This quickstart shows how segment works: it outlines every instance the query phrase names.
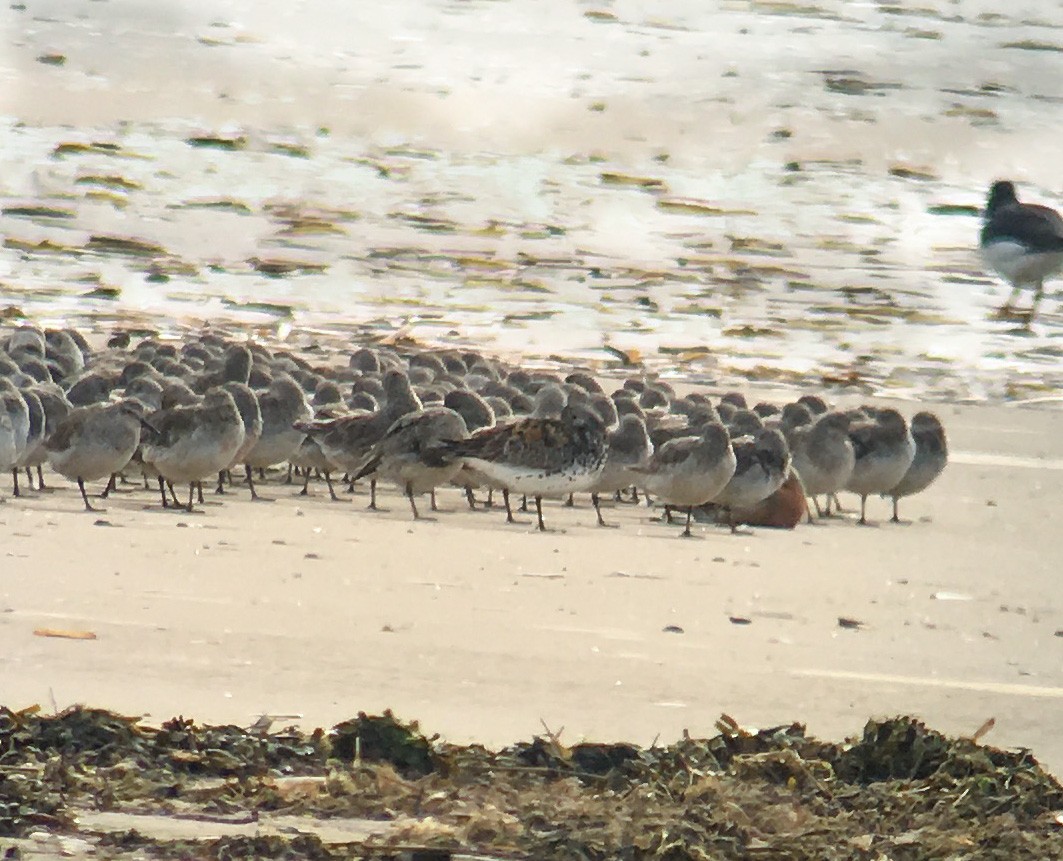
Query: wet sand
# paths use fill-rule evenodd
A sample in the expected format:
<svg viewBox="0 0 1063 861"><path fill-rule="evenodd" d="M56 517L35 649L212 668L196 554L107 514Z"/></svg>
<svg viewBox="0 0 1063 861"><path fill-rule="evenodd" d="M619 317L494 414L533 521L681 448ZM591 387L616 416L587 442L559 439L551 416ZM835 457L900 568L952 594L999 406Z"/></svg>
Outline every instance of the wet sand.
<svg viewBox="0 0 1063 861"><path fill-rule="evenodd" d="M639 508L606 512L622 529L596 530L589 506L547 512L556 534L506 527L498 512L469 514L455 492L436 522L414 523L397 495L386 515L272 486L273 505L233 497L195 517L155 511L152 493L119 493L98 525L70 489L0 505L0 691L7 706L89 704L165 720L174 714L247 724L263 712L300 715L311 726L389 707L456 741L505 742L564 725L566 740L709 734L720 711L754 726L799 719L827 738L858 732L868 716L912 712L947 733L970 733L995 716L989 743L1026 746L1063 774L1063 743L1056 732L1063 682L1057 511L1063 480L1058 411L1002 404L1056 397L1061 383L1058 302L1029 336L989 317L1005 288L984 273L972 250L984 188L1002 174L1027 182L1033 197L1058 206L1063 170L1058 161L1058 28L1037 9L927 3L911 12L834 4L732 3L708 20L692 2L659 21L623 5L550 14L535 2L428 4L410 1L360 20L347 4L190 3L166 9L120 2L4 8L2 192L0 302L13 320L169 331L227 320L271 338L314 329L333 338L403 330L431 342L484 344L510 357L562 354L607 368L607 342L676 377L752 389L751 379L847 397L904 393L906 414L932 399L949 432L954 461L932 490L901 505L910 525L860 528L847 521L733 538L714 528L685 543ZM98 639L74 641L33 636L35 628L89 629ZM278 259L293 266L272 279L253 261ZM103 235L152 244L148 249L92 242ZM63 154L56 147L96 142L119 146Z"/></svg>
<svg viewBox="0 0 1063 861"><path fill-rule="evenodd" d="M1041 323L1029 334L992 317L1007 289L985 272L974 250L985 189L1000 175L1019 180L1021 195L1058 206L1063 173L1055 157L1063 80L1054 72L1060 20L1038 8L928 2L914 9L846 3L733 2L709 13L697 2L671 4L664 17L637 6L568 6L554 14L531 1L429 3L407 0L371 17L344 3L187 2L159 8L114 0L75 12L61 1L1 10L10 42L0 72L10 84L0 91L0 234L0 302L37 320L173 329L227 318L275 335L295 327L406 328L425 341L486 344L497 352L603 361L606 346L635 351L648 366L711 382L750 380L807 387L853 384L869 392L944 400L1021 400L1059 391L1061 313L1051 284Z"/></svg>

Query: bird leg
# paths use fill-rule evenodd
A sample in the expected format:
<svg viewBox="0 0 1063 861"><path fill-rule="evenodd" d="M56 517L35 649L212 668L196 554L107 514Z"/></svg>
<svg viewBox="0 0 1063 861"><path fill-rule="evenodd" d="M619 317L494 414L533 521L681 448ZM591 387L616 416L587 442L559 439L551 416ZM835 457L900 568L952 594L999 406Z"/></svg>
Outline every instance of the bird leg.
<svg viewBox="0 0 1063 861"><path fill-rule="evenodd" d="M369 506L368 505L369 510L377 510L376 497L376 482L375 478L370 478L370 488L371 498Z"/></svg>
<svg viewBox="0 0 1063 861"><path fill-rule="evenodd" d="M102 510L95 508L90 504L86 491L83 479L79 477L77 483L82 496L86 511L95 512Z"/></svg>
<svg viewBox="0 0 1063 861"><path fill-rule="evenodd" d="M438 511L436 496L434 487L430 492L430 506L432 511Z"/></svg>
<svg viewBox="0 0 1063 861"><path fill-rule="evenodd" d="M308 495L308 488L310 480L311 474L310 470L304 470L304 483L299 495L306 496Z"/></svg>
<svg viewBox="0 0 1063 861"><path fill-rule="evenodd" d="M18 467L12 467L13 487L13 494L16 498L20 496L19 479L19 471Z"/></svg>
<svg viewBox="0 0 1063 861"><path fill-rule="evenodd" d="M37 465L38 489L43 492L46 488L43 477L42 465Z"/></svg>
<svg viewBox="0 0 1063 861"><path fill-rule="evenodd" d="M503 488L502 493L507 515L507 523L515 523L516 521L513 515L511 507L508 488Z"/></svg>
<svg viewBox="0 0 1063 861"><path fill-rule="evenodd" d="M116 490L116 478L114 473L112 473L104 490L100 493L99 497L102 499L107 499L111 491Z"/></svg>
<svg viewBox="0 0 1063 861"><path fill-rule="evenodd" d="M324 476L330 495L332 501L341 501L338 496L337 496L332 483L329 470L324 470Z"/></svg>
<svg viewBox="0 0 1063 861"><path fill-rule="evenodd" d="M197 500L201 505L204 504L203 490L201 481L197 481L195 484L197 492Z"/></svg>
<svg viewBox="0 0 1063 861"><path fill-rule="evenodd" d="M158 478L158 484L160 492L162 507L165 509L169 507L169 502L166 494L165 481L160 475Z"/></svg>
<svg viewBox="0 0 1063 861"><path fill-rule="evenodd" d="M218 476L218 482L215 491L216 494L223 494L226 492L224 488L226 478L227 474L227 470L220 470Z"/></svg>
<svg viewBox="0 0 1063 861"><path fill-rule="evenodd" d="M545 532L546 530L542 515L542 498L539 494L534 497L538 522L538 530L541 532Z"/></svg>
<svg viewBox="0 0 1063 861"><path fill-rule="evenodd" d="M248 465L245 465L245 469L246 479L250 489L252 501L257 501L259 497L255 488L252 466Z"/></svg>
<svg viewBox="0 0 1063 861"><path fill-rule="evenodd" d="M192 513L193 511L194 496L196 487L196 482L190 483L188 501L186 509L187 513Z"/></svg>
<svg viewBox="0 0 1063 861"><path fill-rule="evenodd" d="M411 483L407 482L405 490L409 500L414 519L416 520L421 519L417 509Z"/></svg>
<svg viewBox="0 0 1063 861"><path fill-rule="evenodd" d="M604 520L600 508L600 496L596 493L591 493L591 500L596 513L599 527L609 527L611 528L616 526L616 524L607 524Z"/></svg>
<svg viewBox="0 0 1063 861"><path fill-rule="evenodd" d="M867 523L865 515L866 502L867 494L861 494L861 511L860 518L858 522L861 525L866 525Z"/></svg>
<svg viewBox="0 0 1063 861"><path fill-rule="evenodd" d="M897 523L901 522L899 518L898 509L898 497L894 496L892 500L893 502L893 511L891 519L891 522Z"/></svg>
<svg viewBox="0 0 1063 861"><path fill-rule="evenodd" d="M1029 316L1027 319L1027 328L1037 314L1038 307L1044 295L1044 291L1043 280L1039 280L1035 286L1035 292Z"/></svg>
<svg viewBox="0 0 1063 861"><path fill-rule="evenodd" d="M693 506L687 506L687 512L686 525L684 531L680 534L684 537L692 537L691 526L692 512Z"/></svg>
<svg viewBox="0 0 1063 861"><path fill-rule="evenodd" d="M476 500L471 487L467 486L465 488L465 494L468 505L471 510L476 510Z"/></svg>
<svg viewBox="0 0 1063 861"><path fill-rule="evenodd" d="M570 493L564 505L566 507L574 507L574 494Z"/></svg>

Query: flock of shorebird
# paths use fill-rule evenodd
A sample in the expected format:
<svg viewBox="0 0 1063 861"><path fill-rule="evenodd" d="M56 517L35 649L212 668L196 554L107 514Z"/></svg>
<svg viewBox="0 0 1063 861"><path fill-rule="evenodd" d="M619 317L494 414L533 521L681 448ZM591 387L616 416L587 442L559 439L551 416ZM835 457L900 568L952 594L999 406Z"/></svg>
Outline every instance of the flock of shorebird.
<svg viewBox="0 0 1063 861"><path fill-rule="evenodd" d="M404 492L417 519L417 497L444 486L462 487L472 508L480 495L501 492L509 522L514 520L510 495L534 500L539 529L544 529L542 499L589 492L601 526L601 496L638 500L639 491L659 504L686 512L685 536L696 511L714 513L734 527L747 511L797 481L802 494L827 497L849 490L860 496L863 523L867 496L880 494L896 500L927 488L947 464L944 428L931 413L918 413L910 424L892 407L834 411L818 396L807 395L782 407L760 402L751 408L734 392L715 401L698 392L681 395L661 379L630 378L608 395L597 378L585 371L560 374L512 368L479 353L450 350L400 352L386 347L356 349L345 367L316 367L300 356L206 333L180 344L149 338L131 347L118 337L108 348L94 353L77 331L24 326L0 338L0 466L11 472L16 496L23 469L31 489L44 487L43 465L78 483L86 510L94 510L85 482L120 479L136 476L157 481L162 506L192 511L205 481L217 478L217 492L223 492L229 472L242 466L251 496L257 498L254 471L289 464L303 472L304 494L313 475L322 476L334 500L333 475L370 483L370 507L376 507L376 480L389 480ZM175 487L188 487L187 502L177 499Z"/></svg>
<svg viewBox="0 0 1063 861"><path fill-rule="evenodd" d="M255 499L254 471L285 464L303 473L305 494L312 475L323 477L334 500L333 474L370 482L370 507L376 507L376 479L387 479L402 488L417 519L417 497L448 485L463 487L470 507L477 505L476 492L501 493L509 521L514 521L510 495L534 499L539 530L543 530L542 499L588 492L602 526L601 495L655 498L670 522L673 509L686 512L685 536L697 511L730 523L753 522L782 525L771 509L773 500L800 499L799 517L812 516L805 499L826 516L842 490L859 495L861 523L865 523L868 496L890 497L896 521L898 500L929 487L948 460L945 431L935 415L920 411L909 422L894 408L831 409L819 396L807 395L783 406L760 402L751 408L737 392L713 401L702 393L679 394L661 379L631 378L609 395L588 371L559 374L521 370L471 351L400 351L384 347L356 349L345 367L317 367L295 354L205 334L179 345L149 338L131 347L128 336L114 337L106 349L94 353L78 331L24 326L0 335L0 469L11 472L16 497L22 469L31 488L44 489L43 464L78 483L86 510L94 510L84 483L109 478L104 497L119 479L135 474L157 481L162 505L192 509L205 481L217 475L219 494L240 465ZM979 244L986 262L1013 285L1007 311L1024 285L1034 287L1033 318L1047 277L1063 269L1063 218L1047 207L1018 202L1013 183L1000 180L990 190ZM188 487L187 504L178 503L175 486Z"/></svg>

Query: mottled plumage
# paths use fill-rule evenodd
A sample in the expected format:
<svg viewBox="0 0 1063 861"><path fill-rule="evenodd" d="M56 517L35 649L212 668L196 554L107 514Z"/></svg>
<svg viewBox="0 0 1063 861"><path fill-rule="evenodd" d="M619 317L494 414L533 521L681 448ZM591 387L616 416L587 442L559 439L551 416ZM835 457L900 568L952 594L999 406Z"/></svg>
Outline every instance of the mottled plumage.
<svg viewBox="0 0 1063 861"><path fill-rule="evenodd" d="M606 439L604 426L595 412L575 406L565 406L559 418L525 418L483 429L465 440L452 442L449 451L491 482L501 486L507 499L509 493L520 493L535 497L540 531L545 529L541 513L542 497L560 496L591 489L603 470L606 457Z"/></svg>

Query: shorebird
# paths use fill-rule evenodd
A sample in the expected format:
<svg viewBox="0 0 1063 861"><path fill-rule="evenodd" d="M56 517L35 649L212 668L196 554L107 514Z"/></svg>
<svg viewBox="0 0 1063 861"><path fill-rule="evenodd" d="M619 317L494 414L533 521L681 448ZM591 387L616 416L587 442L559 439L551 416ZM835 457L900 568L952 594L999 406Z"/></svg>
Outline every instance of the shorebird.
<svg viewBox="0 0 1063 861"><path fill-rule="evenodd" d="M163 507L167 506L166 494L161 479L171 484L189 484L188 512L192 513L195 486L208 476L216 474L231 463L244 440L244 424L233 397L223 388L217 387L208 391L201 403L191 406L179 406L153 414L144 421L145 428L142 455L144 463L154 468L159 473Z"/></svg>
<svg viewBox="0 0 1063 861"><path fill-rule="evenodd" d="M1034 289L1033 303L1029 312L1023 315L1029 323L1034 318L1043 295L1045 279L1063 270L1063 220L1057 211L1045 206L1018 202L1014 184L1009 181L996 181L990 189L980 237L981 252L987 264L1012 285L1012 291L999 313L1006 315L1014 313L1013 303L1018 299L1023 285Z"/></svg>
<svg viewBox="0 0 1063 861"><path fill-rule="evenodd" d="M927 488L941 473L947 464L948 456L947 441L944 429L940 421L933 413L921 412L912 417L911 431L915 444L915 455L910 466L901 481L885 494L893 499L893 509L892 522L899 522L898 511L898 502L899 498L916 494Z"/></svg>
<svg viewBox="0 0 1063 861"><path fill-rule="evenodd" d="M254 487L252 472L254 468L263 469L289 460L296 451L303 439L304 433L293 427L295 423L309 419L312 414L304 391L288 374L282 374L273 379L267 392L258 395L262 424L261 434L254 446L243 457L252 499L259 499Z"/></svg>
<svg viewBox="0 0 1063 861"><path fill-rule="evenodd" d="M253 359L251 351L244 345L237 344L229 347L226 351L219 367L208 373L203 374L195 383L194 387L197 392L204 393L214 386L220 386L228 382L248 383Z"/></svg>
<svg viewBox="0 0 1063 861"><path fill-rule="evenodd" d="M443 405L456 411L463 418L469 433L495 425L496 420L494 411L489 403L477 393L464 389L454 389L445 396ZM453 480L454 484L463 488L469 508L475 510L475 489L485 484L484 478L468 467L463 465Z"/></svg>
<svg viewBox="0 0 1063 861"><path fill-rule="evenodd" d="M0 471L14 468L18 458L18 453L16 443L16 434L14 423L8 410L0 402Z"/></svg>
<svg viewBox="0 0 1063 861"><path fill-rule="evenodd" d="M240 414L244 428L244 438L230 464L219 472L219 479L215 492L219 494L224 493L224 485L227 473L244 463L246 456L256 445L262 433L262 416L258 399L249 386L238 382L228 382L221 385L232 397ZM254 494L253 478L249 483Z"/></svg>
<svg viewBox="0 0 1063 861"><path fill-rule="evenodd" d="M309 496L309 485L311 478L315 472L320 473L324 478L332 501L341 501L335 492L331 477L333 466L331 461L326 457L314 436L306 435L295 453L291 456L290 463L297 468L302 470L304 481L299 496Z"/></svg>
<svg viewBox="0 0 1063 861"><path fill-rule="evenodd" d="M399 418L422 409L421 401L413 391L405 371L391 370L384 375L384 406L374 413L362 412L330 419L301 420L295 423L296 431L312 437L319 445L323 454L335 469L345 471L349 476L359 471L364 464L370 450ZM370 509L376 510L375 489L376 479L370 476Z"/></svg>
<svg viewBox="0 0 1063 861"><path fill-rule="evenodd" d="M764 428L756 432L755 436L736 439L732 443L735 459L735 470L723 489L710 500L713 505L726 510L732 534L738 527L733 512L737 509L747 509L764 500L781 487L790 473L791 455L786 440L780 430Z"/></svg>
<svg viewBox="0 0 1063 861"><path fill-rule="evenodd" d="M712 422L705 425L699 436L689 436L672 439L657 448L645 465L632 468L641 476L638 484L648 492L652 492L667 506L685 508L687 513L686 526L682 536L691 537L691 520L693 508L709 502L726 487L735 471L736 461L727 430L719 423Z"/></svg>
<svg viewBox="0 0 1063 861"><path fill-rule="evenodd" d="M641 477L634 469L646 464L654 451L644 422L638 415L626 414L621 418L619 426L607 434L608 453L603 471L592 489L592 501L599 514L599 525L606 525L600 514L599 494L617 494L639 483Z"/></svg>
<svg viewBox="0 0 1063 861"><path fill-rule="evenodd" d="M867 496L871 494L887 494L903 479L915 456L915 442L903 417L893 408L875 410L875 419L850 424L849 435L854 451L854 468L844 488L861 496L861 509L860 524L867 524L865 513Z"/></svg>
<svg viewBox="0 0 1063 861"><path fill-rule="evenodd" d="M14 455L9 461L0 459L0 464L6 464L6 469L12 470L15 496L19 496L17 468L21 459L26 454L30 433L30 408L17 387L7 377L0 377L0 413L6 416L11 426L11 441L14 446Z"/></svg>
<svg viewBox="0 0 1063 861"><path fill-rule="evenodd" d="M119 401L106 404L96 404L72 409L47 438L45 444L50 465L60 474L77 482L86 510L97 511L89 502L84 481L94 481L121 471L130 460L140 441L141 418L139 406L133 401Z"/></svg>
<svg viewBox="0 0 1063 861"><path fill-rule="evenodd" d="M508 522L515 522L509 502L509 495L514 492L534 497L539 531L546 531L542 515L542 498L562 496L591 489L603 470L606 458L606 434L600 418L593 411L574 405L566 405L557 419L528 417L480 430L467 439L447 444L446 450L492 482L502 486Z"/></svg>
<svg viewBox="0 0 1063 861"><path fill-rule="evenodd" d="M452 481L464 465L452 454L450 444L465 439L468 435L466 423L458 412L449 408L434 406L399 418L370 450L363 466L352 476L353 481L370 475L391 480L402 489L409 500L414 519L420 519L414 496L434 491L437 486Z"/></svg>
<svg viewBox="0 0 1063 861"><path fill-rule="evenodd" d="M41 402L45 416L45 435L36 451L26 464L28 476L30 467L36 467L38 486L38 490L46 490L45 485L42 466L48 460L48 453L45 444L48 437L70 411L73 408L57 384L45 382L35 386L34 390Z"/></svg>
<svg viewBox="0 0 1063 861"><path fill-rule="evenodd" d="M20 496L19 479L19 470L36 465L39 461L35 460L43 444L46 433L45 413L40 397L32 388L27 387L22 389L19 393L26 405L27 409L28 425L26 439L20 456L12 467L13 493L16 497ZM32 477L29 481L32 490Z"/></svg>
<svg viewBox="0 0 1063 861"><path fill-rule="evenodd" d="M841 412L829 412L820 416L813 424L800 426L791 431L793 458L793 467L799 477L806 495L812 497L817 513L822 515L816 496L823 494L827 495L826 514L830 516L830 496L845 488L855 466L855 452L848 433L850 422L849 414ZM808 516L811 523L811 511Z"/></svg>

